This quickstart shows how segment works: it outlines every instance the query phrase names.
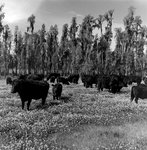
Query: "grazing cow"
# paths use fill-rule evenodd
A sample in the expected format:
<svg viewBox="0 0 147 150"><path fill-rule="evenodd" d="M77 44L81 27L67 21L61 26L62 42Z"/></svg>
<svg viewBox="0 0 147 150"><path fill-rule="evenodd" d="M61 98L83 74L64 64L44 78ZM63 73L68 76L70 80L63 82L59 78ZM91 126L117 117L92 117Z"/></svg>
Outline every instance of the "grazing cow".
<svg viewBox="0 0 147 150"><path fill-rule="evenodd" d="M126 84L125 84L121 76L115 75L108 76L105 75L97 77L97 88L99 92L100 90L103 91L103 88L110 90L108 91L114 93L120 92L120 90L122 87L126 87L128 85Z"/></svg>
<svg viewBox="0 0 147 150"><path fill-rule="evenodd" d="M60 76L60 73L50 73L47 78L47 81L53 76L56 78Z"/></svg>
<svg viewBox="0 0 147 150"><path fill-rule="evenodd" d="M32 99L38 100L38 99L42 98L42 105L46 104L45 103L49 88L49 84L45 81L30 80L16 79L17 80L13 81L12 86L11 93L17 93L17 91L21 99L22 103L22 109L24 109L24 105L26 101L28 101L27 106L27 110L29 110L30 102L31 104Z"/></svg>
<svg viewBox="0 0 147 150"><path fill-rule="evenodd" d="M59 82L64 84L69 85L68 79L60 76L58 77L57 78L57 83L59 83Z"/></svg>
<svg viewBox="0 0 147 150"><path fill-rule="evenodd" d="M140 98L143 99L147 98L147 85L143 84L141 84L137 86L133 86L131 90L131 97L130 101L132 102L135 97L135 102L138 103L138 99Z"/></svg>
<svg viewBox="0 0 147 150"><path fill-rule="evenodd" d="M58 83L54 84L56 85L51 85L53 86L52 91L54 101L56 99L58 99L56 100L61 99L62 88L62 84Z"/></svg>
<svg viewBox="0 0 147 150"><path fill-rule="evenodd" d="M12 84L12 80L11 77L7 77L6 80L6 84L10 84L11 85Z"/></svg>
<svg viewBox="0 0 147 150"><path fill-rule="evenodd" d="M79 74L72 74L67 77L69 78L67 78L70 83L73 83L78 84L79 76Z"/></svg>

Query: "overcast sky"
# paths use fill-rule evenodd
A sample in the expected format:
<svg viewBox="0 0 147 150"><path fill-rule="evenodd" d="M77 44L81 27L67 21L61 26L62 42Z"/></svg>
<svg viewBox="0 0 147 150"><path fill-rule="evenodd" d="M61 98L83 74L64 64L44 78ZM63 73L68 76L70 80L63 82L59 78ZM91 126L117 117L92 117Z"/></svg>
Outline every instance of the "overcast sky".
<svg viewBox="0 0 147 150"><path fill-rule="evenodd" d="M60 36L62 33L62 28L65 23L68 23L69 27L70 26L72 17L76 15L78 24L80 24L85 16L89 14L90 14L95 18L99 16L97 15L102 15L106 12L112 9L114 9L113 22L113 31L115 27L123 27L123 19L128 13L128 9L131 5L132 6L136 8L135 13L136 16L141 16L142 22L143 20L143 25L147 25L147 19L146 15L147 7L147 0L0 0L0 4L4 4L5 5L3 11L5 13L5 17L3 21L3 25L8 24L13 33L16 25L18 25L20 30L22 31L22 33L26 31L26 27L30 25L27 21L27 18L33 14L36 16L35 23L35 31L36 31L41 28L43 22L46 26L46 30L49 31L50 26L53 25L57 24L58 26Z"/></svg>

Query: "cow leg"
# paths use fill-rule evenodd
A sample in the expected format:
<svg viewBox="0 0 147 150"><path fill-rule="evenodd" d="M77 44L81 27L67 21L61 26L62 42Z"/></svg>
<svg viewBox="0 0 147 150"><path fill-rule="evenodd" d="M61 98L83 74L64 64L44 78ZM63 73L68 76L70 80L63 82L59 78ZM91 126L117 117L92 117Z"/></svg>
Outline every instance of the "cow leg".
<svg viewBox="0 0 147 150"><path fill-rule="evenodd" d="M27 110L29 110L30 102L31 104L32 99L28 100L27 106Z"/></svg>
<svg viewBox="0 0 147 150"><path fill-rule="evenodd" d="M137 105L138 103L138 97L135 97L135 101Z"/></svg>
<svg viewBox="0 0 147 150"><path fill-rule="evenodd" d="M22 109L24 109L25 102L26 101L22 100Z"/></svg>
<svg viewBox="0 0 147 150"><path fill-rule="evenodd" d="M46 104L45 103L46 98L42 98L42 105Z"/></svg>
<svg viewBox="0 0 147 150"><path fill-rule="evenodd" d="M55 100L55 96L53 96L53 100Z"/></svg>
<svg viewBox="0 0 147 150"><path fill-rule="evenodd" d="M58 99L61 99L61 95L60 93Z"/></svg>

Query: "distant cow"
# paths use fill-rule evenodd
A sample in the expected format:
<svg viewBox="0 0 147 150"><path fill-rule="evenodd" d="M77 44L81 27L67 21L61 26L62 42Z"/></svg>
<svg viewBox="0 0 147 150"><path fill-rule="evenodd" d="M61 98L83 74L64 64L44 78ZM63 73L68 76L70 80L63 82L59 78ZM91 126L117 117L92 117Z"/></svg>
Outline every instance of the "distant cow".
<svg viewBox="0 0 147 150"><path fill-rule="evenodd" d="M138 103L138 99L140 98L143 99L147 98L147 85L143 84L141 84L137 86L133 86L131 90L131 97L130 101L132 102L135 97L135 102Z"/></svg>
<svg viewBox="0 0 147 150"><path fill-rule="evenodd" d="M109 90L110 92L110 83L109 85L110 81L110 77L108 76L101 76L97 78L97 88L99 92L101 90L102 92L104 88Z"/></svg>
<svg viewBox="0 0 147 150"><path fill-rule="evenodd" d="M58 77L57 78L57 83L62 83L68 85L69 85L68 79L60 76Z"/></svg>
<svg viewBox="0 0 147 150"><path fill-rule="evenodd" d="M53 76L56 78L60 76L60 73L50 73L47 77L47 81Z"/></svg>
<svg viewBox="0 0 147 150"><path fill-rule="evenodd" d="M107 75L104 75L97 77L97 88L99 92L101 90L102 92L104 88L109 90L109 92L115 93L120 92L121 88L123 87L127 87L127 86L126 82L125 84L123 78L120 76L116 75L112 75L106 76Z"/></svg>
<svg viewBox="0 0 147 150"><path fill-rule="evenodd" d="M93 84L97 84L97 76L95 75L89 75L82 73L81 74L81 79L84 85L84 87L88 88L91 87L91 89Z"/></svg>
<svg viewBox="0 0 147 150"><path fill-rule="evenodd" d="M11 93L17 93L17 91L21 99L22 103L22 109L24 109L24 105L26 101L28 101L27 106L28 111L29 109L30 104L32 100L33 99L37 100L41 98L42 98L42 105L46 104L45 103L49 88L49 84L45 81L28 80L24 80L20 79L19 81L18 79L16 80L12 83L12 86Z"/></svg>
<svg viewBox="0 0 147 150"><path fill-rule="evenodd" d="M120 92L121 88L123 87L127 87L127 86L126 82L125 84L123 78L119 75L112 75L110 81L109 85L110 85L111 92L114 93Z"/></svg>
<svg viewBox="0 0 147 150"><path fill-rule="evenodd" d="M6 80L6 84L10 84L11 85L12 84L12 80L11 77L7 77Z"/></svg>
<svg viewBox="0 0 147 150"><path fill-rule="evenodd" d="M39 80L39 81L44 79L44 75L42 74L29 74L26 78L26 79Z"/></svg>
<svg viewBox="0 0 147 150"><path fill-rule="evenodd" d="M129 77L130 79L130 84L134 83L133 82L137 83L138 86L140 84L142 80L141 76L131 76Z"/></svg>
<svg viewBox="0 0 147 150"><path fill-rule="evenodd" d="M67 77L69 78L67 78L70 83L73 83L78 84L79 76L79 74L72 74Z"/></svg>
<svg viewBox="0 0 147 150"><path fill-rule="evenodd" d="M56 85L51 85L53 86L52 91L54 101L56 98L57 100L61 98L62 88L62 84L58 83L54 84Z"/></svg>

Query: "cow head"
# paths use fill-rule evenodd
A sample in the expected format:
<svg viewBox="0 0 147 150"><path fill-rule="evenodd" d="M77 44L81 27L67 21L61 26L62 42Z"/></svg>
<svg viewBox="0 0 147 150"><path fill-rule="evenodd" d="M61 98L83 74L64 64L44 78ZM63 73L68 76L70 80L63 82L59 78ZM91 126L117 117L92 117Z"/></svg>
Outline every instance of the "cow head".
<svg viewBox="0 0 147 150"><path fill-rule="evenodd" d="M22 80L16 79L14 81L13 79L12 86L11 93L16 93L20 91L21 90Z"/></svg>

